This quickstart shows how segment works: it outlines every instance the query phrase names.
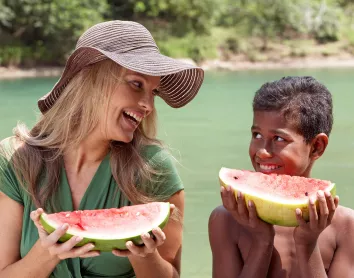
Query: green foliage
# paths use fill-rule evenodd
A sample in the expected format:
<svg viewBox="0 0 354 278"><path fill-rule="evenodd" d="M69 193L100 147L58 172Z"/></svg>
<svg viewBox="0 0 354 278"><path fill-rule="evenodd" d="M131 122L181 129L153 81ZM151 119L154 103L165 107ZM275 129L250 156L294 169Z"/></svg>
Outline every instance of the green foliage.
<svg viewBox="0 0 354 278"><path fill-rule="evenodd" d="M273 48L275 43L281 44L285 41L314 40L321 45L343 40L348 44L342 48L350 52L353 47L354 19L354 0L158 0L0 0L0 65L42 65L63 64L68 54L72 51L78 38L85 29L100 21L116 19L137 21L145 25L152 33L163 53L176 57L189 57L198 62L208 58L220 57L226 59L234 55L244 55L253 61L262 61L268 58L266 53L277 52ZM308 56L307 45L299 47L284 46L288 55L298 57ZM320 49L322 55L332 55L332 50Z"/></svg>
<svg viewBox="0 0 354 278"><path fill-rule="evenodd" d="M40 48L44 46L51 50L55 59L61 60L73 48L78 37L83 31L92 25L102 20L102 14L107 8L106 4L99 0L88 0L84 1L80 0L2 0L0 10L7 10L6 15L0 18L0 26L3 31L11 35L25 46L30 46L35 51L40 51Z"/></svg>

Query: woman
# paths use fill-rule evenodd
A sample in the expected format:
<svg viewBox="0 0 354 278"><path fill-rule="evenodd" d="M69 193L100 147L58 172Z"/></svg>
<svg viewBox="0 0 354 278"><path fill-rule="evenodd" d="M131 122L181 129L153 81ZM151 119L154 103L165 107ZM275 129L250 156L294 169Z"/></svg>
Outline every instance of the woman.
<svg viewBox="0 0 354 278"><path fill-rule="evenodd" d="M1 141L0 172L0 243L0 277L61 277L179 277L182 235L182 224L184 201L183 186L170 157L155 136L155 116L154 97L158 95L173 108L182 107L193 99L202 84L204 75L202 70L161 55L149 31L136 22L111 21L93 26L80 37L75 50L68 60L62 76L51 92L39 100L38 105L42 115L33 128L28 130L20 124L15 130L15 136ZM170 201L178 212L179 219L169 221L163 232L158 228L153 230L154 236L142 235L144 246L136 246L128 241L126 251L113 250L111 254L91 251L94 246L89 244L79 248L73 248L82 238L74 237L66 243L57 243L58 238L68 229L65 225L48 236L39 223L39 217L42 212L108 208L155 201Z"/></svg>

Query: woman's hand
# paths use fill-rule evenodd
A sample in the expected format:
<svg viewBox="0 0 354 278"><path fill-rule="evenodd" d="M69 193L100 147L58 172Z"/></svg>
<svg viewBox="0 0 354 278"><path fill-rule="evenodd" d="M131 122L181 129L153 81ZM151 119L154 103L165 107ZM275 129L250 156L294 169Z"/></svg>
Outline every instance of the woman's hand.
<svg viewBox="0 0 354 278"><path fill-rule="evenodd" d="M296 244L301 245L305 245L316 244L318 238L320 234L324 229L330 225L334 215L335 211L338 206L339 202L339 198L337 195L334 199L330 192L317 191L317 195L318 205L319 209L316 209L315 201L313 197L309 199L309 222L306 222L303 218L301 209L297 208L296 211L296 215L299 226L295 228L293 236Z"/></svg>
<svg viewBox="0 0 354 278"><path fill-rule="evenodd" d="M162 245L165 241L166 240L166 236L164 232L159 227L155 227L152 231L153 236L148 233L142 234L141 237L143 242L142 246L133 245L135 244L131 241L126 242L126 246L129 250L113 250L112 253L117 256L122 257L127 257L134 256L145 257L155 252L157 248L158 247ZM170 205L171 213L175 207L173 204Z"/></svg>
<svg viewBox="0 0 354 278"><path fill-rule="evenodd" d="M273 242L275 233L274 226L265 222L260 219L257 215L255 204L250 200L247 208L243 194L240 192L238 192L236 201L235 195L233 190L229 185L226 189L221 185L221 196L223 205L229 212L237 222L241 225L252 235L253 239L259 242Z"/></svg>
<svg viewBox="0 0 354 278"><path fill-rule="evenodd" d="M57 243L60 237L64 235L69 227L67 223L63 225L54 231L50 235L46 232L40 222L40 216L43 212L43 209L40 208L31 212L30 216L37 228L42 248L46 249L50 255L61 260L78 257L84 258L97 256L100 254L99 251L91 251L94 247L93 243L88 243L81 247L73 247L83 239L75 235L67 241L63 243Z"/></svg>

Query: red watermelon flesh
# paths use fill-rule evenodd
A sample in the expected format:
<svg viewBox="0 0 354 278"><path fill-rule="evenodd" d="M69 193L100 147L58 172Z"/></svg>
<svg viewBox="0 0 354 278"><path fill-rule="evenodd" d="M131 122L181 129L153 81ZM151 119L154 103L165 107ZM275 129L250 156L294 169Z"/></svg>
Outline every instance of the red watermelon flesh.
<svg viewBox="0 0 354 278"><path fill-rule="evenodd" d="M308 178L297 176L270 174L265 174L258 172L234 169L229 169L223 168L226 170L220 172L220 176L227 184L237 188L241 191L245 190L246 192L250 190L259 193L271 196L273 198L279 197L291 200L308 199L309 196L315 196L318 190L324 191L330 188L332 184L330 181L311 178Z"/></svg>
<svg viewBox="0 0 354 278"><path fill-rule="evenodd" d="M146 204L107 209L70 211L47 214L43 213L41 216L41 223L48 233L50 233L65 223L69 225L67 233L60 241L65 241L72 236L80 236L84 238L84 242L94 242L96 246L96 250L112 250L114 247L120 249L125 249L125 241L132 240L139 245L142 242L140 236L141 234L149 232L151 233L152 229L158 227L163 228L167 222L170 214L170 204L167 202L155 202Z"/></svg>
<svg viewBox="0 0 354 278"><path fill-rule="evenodd" d="M297 208L301 209L303 218L307 221L309 220L309 197L316 197L317 190L329 191L334 197L336 193L336 188L335 184L329 181L295 176L271 174L265 174L258 172L234 169L221 168L219 175L220 184L225 187L230 186L233 188L235 195L239 192L243 193L247 206L250 199L254 202L257 212L259 218L268 223L276 225L293 227L298 225L295 212Z"/></svg>

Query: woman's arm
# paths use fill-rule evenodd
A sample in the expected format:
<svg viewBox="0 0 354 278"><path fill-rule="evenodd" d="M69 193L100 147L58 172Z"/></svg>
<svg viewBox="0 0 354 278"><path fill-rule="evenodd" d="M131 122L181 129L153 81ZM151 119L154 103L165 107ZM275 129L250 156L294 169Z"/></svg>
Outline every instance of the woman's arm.
<svg viewBox="0 0 354 278"><path fill-rule="evenodd" d="M23 210L23 206L8 197L4 194L0 192L0 244L1 248L0 255L0 277L25 278L37 278L48 277L59 261L50 256L40 245L38 241L27 255L22 260L20 257L20 247L22 227Z"/></svg>
<svg viewBox="0 0 354 278"><path fill-rule="evenodd" d="M118 256L124 256L128 257L132 265L137 278L176 278L180 277L180 272L182 241L183 224L184 202L184 191L182 190L173 195L168 201L178 209L182 223L176 221L171 219L169 221L162 232L153 233L156 235L156 240L151 239L145 240L144 237L145 247L133 246L127 246L129 250L114 250L113 253ZM155 249L155 247L158 242L163 243Z"/></svg>
<svg viewBox="0 0 354 278"><path fill-rule="evenodd" d="M160 277L167 278L175 278L180 277L182 243L183 223L179 223L173 220L168 222L168 223L164 229L166 240L155 252L144 257L132 256L129 258L135 272L137 278L156 278ZM183 221L184 205L184 190L181 190L173 195L168 201L178 209L181 217L181 221Z"/></svg>
<svg viewBox="0 0 354 278"><path fill-rule="evenodd" d="M94 246L91 244L85 244L83 247L73 248L81 239L77 237L73 237L65 243L57 243L60 237L65 234L66 230L68 229L68 225L59 228L49 235L44 231L39 222L40 213L43 211L39 209L31 213L31 217L38 229L39 235L39 239L24 258L20 259L20 247L22 227L23 206L18 203L7 196L0 192L0 246L2 247L0 253L0 277L23 278L37 278L48 277L52 272L56 266L62 259L78 257L90 257L99 255L98 251L90 251Z"/></svg>

